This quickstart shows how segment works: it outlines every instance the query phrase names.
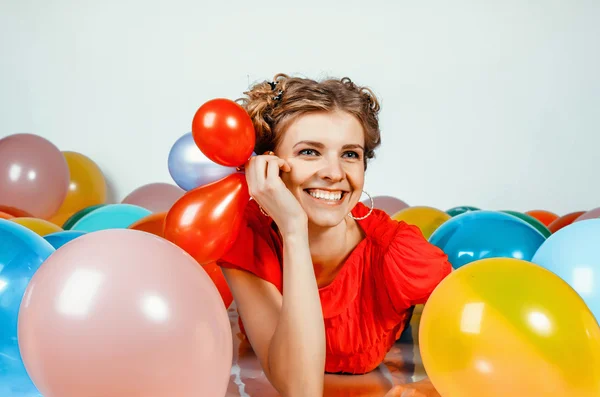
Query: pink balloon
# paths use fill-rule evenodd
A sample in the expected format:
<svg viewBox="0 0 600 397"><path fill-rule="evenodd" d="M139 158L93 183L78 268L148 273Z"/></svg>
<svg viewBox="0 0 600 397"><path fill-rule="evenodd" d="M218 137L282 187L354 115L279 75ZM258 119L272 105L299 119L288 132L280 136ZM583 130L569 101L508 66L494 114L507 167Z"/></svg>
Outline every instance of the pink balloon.
<svg viewBox="0 0 600 397"><path fill-rule="evenodd" d="M600 218L600 207L596 208L588 211L576 218L574 222L577 222L589 219L593 219Z"/></svg>
<svg viewBox="0 0 600 397"><path fill-rule="evenodd" d="M38 218L47 219L57 212L65 199L69 188L70 174L67 162L60 150L51 142L37 135L25 133L10 135L0 140L0 205L24 211Z"/></svg>
<svg viewBox="0 0 600 397"><path fill-rule="evenodd" d="M185 194L185 191L179 187L168 183L153 183L144 185L136 189L123 199L122 203L127 204L133 204L148 209L154 213L163 212L167 212L177 200Z"/></svg>
<svg viewBox="0 0 600 397"><path fill-rule="evenodd" d="M112 229L90 233L69 242L47 259L28 284L19 313L18 334L21 355L29 376L44 397L127 396L173 397L178 396L225 396L232 363L232 334L226 309L217 289L205 271L187 253L168 241L146 232L127 229Z"/></svg>
<svg viewBox="0 0 600 397"><path fill-rule="evenodd" d="M382 210L388 214L388 215L392 216L399 211L410 206L401 200L391 196L373 196L374 208ZM368 198L362 201L367 207L370 207L371 202Z"/></svg>

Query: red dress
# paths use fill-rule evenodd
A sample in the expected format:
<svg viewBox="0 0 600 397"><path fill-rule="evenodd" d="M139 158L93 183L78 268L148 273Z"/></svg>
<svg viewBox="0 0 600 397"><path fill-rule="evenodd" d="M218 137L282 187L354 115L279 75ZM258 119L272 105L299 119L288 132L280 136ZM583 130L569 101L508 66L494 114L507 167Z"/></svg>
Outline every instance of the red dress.
<svg viewBox="0 0 600 397"><path fill-rule="evenodd" d="M326 332L326 372L361 374L374 370L382 361L405 327L410 308L415 305L425 303L434 288L452 269L447 257L442 250L428 242L417 227L393 220L382 210L373 210L372 214L364 220L357 221L366 236L354 249L333 281L319 290ZM272 226L272 219L261 214L256 202L251 200L246 210L246 224L242 229L232 249L217 262L218 266L245 270L273 284L282 292L282 241ZM365 216L369 209L360 202L352 211L353 217Z"/></svg>

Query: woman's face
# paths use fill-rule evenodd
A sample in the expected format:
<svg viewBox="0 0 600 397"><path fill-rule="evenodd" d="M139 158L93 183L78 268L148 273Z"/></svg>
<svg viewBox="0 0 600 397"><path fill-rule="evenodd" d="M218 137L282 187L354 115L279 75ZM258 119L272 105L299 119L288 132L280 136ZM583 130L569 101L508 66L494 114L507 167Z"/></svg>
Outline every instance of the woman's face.
<svg viewBox="0 0 600 397"><path fill-rule="evenodd" d="M344 111L312 113L299 117L289 126L276 150L276 155L288 161L291 167L291 172L282 174L282 178L287 187L298 200L308 216L309 222L320 227L331 227L340 223L350 212L360 199L364 183L364 134L362 126L356 118Z"/></svg>

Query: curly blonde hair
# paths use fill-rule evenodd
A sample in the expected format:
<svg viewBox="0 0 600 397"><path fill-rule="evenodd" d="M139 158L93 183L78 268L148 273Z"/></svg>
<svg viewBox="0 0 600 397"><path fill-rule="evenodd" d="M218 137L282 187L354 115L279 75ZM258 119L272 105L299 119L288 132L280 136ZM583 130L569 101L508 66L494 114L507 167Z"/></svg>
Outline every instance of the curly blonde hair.
<svg viewBox="0 0 600 397"><path fill-rule="evenodd" d="M381 143L378 115L380 109L380 105L372 90L366 87L358 86L347 77L339 79L329 78L319 82L308 78L292 77L281 73L275 75L272 82L265 81L252 86L249 91L244 92L245 97L236 101L246 110L252 120L256 135L255 153L260 154L270 150L275 150L283 134L293 120L302 115L313 112L332 111L340 110L355 116L362 125L365 136L365 143L364 164L366 169L368 160L374 157L374 151Z"/></svg>

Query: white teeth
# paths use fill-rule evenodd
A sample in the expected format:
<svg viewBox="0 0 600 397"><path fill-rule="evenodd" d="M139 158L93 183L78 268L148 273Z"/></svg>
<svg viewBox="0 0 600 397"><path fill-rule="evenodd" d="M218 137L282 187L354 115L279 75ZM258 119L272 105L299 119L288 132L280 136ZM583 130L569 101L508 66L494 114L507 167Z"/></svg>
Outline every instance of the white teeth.
<svg viewBox="0 0 600 397"><path fill-rule="evenodd" d="M310 195L316 198L321 199L334 201L338 201L341 200L342 195L343 195L341 191L333 192L326 191L320 190L312 190L308 191Z"/></svg>

